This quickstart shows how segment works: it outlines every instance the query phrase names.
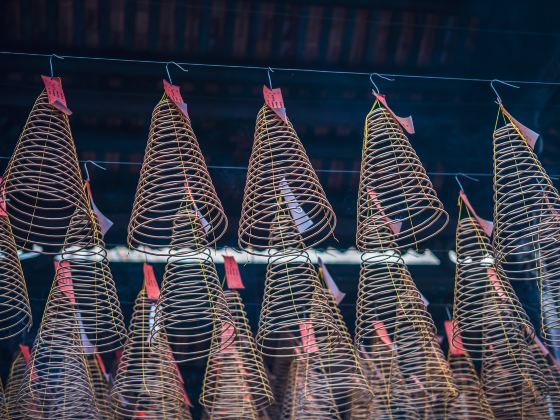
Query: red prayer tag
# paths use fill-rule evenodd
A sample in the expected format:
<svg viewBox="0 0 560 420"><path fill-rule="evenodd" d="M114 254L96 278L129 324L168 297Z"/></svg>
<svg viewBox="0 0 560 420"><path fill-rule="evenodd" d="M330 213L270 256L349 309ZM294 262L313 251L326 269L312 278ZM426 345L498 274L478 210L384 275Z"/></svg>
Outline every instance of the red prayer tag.
<svg viewBox="0 0 560 420"><path fill-rule="evenodd" d="M135 416L138 417L145 417L147 416L146 412L142 411L136 411Z"/></svg>
<svg viewBox="0 0 560 420"><path fill-rule="evenodd" d="M373 321L373 326L375 330L375 332L382 341L384 343L392 349L394 348L394 347L389 334L383 322L381 321Z"/></svg>
<svg viewBox="0 0 560 420"><path fill-rule="evenodd" d="M491 237L494 227L493 222L482 218L478 216L468 199L465 192L462 189L459 194L461 198L469 210L472 214L472 215L479 224L487 236Z"/></svg>
<svg viewBox="0 0 560 420"><path fill-rule="evenodd" d="M65 97L62 87L62 81L60 77L51 77L42 75L41 77L43 81L48 98L49 104L53 106L59 110L67 115L72 115L72 111L68 108Z"/></svg>
<svg viewBox="0 0 560 420"><path fill-rule="evenodd" d="M223 256L227 284L229 289L244 289L244 286L242 280L237 262L233 256Z"/></svg>
<svg viewBox="0 0 560 420"><path fill-rule="evenodd" d="M265 85L263 85L263 94L266 105L270 108L287 124L287 117L286 110L283 99L281 89L279 88L270 89Z"/></svg>
<svg viewBox="0 0 560 420"><path fill-rule="evenodd" d="M105 365L100 355L97 351L98 350L94 350L96 359L100 369L104 376L107 372L106 371Z"/></svg>
<svg viewBox="0 0 560 420"><path fill-rule="evenodd" d="M6 192L5 187L2 182L4 178L0 177L0 217L6 217L8 216L7 211Z"/></svg>
<svg viewBox="0 0 560 420"><path fill-rule="evenodd" d="M153 266L145 262L143 265L144 281L147 298L151 300L156 300L159 298L160 292L158 284L155 275L154 271Z"/></svg>
<svg viewBox="0 0 560 420"><path fill-rule="evenodd" d="M495 270L492 266L487 268L487 273L491 283L494 288L497 292L499 297L503 300L507 300L507 295L503 288Z"/></svg>
<svg viewBox="0 0 560 420"><path fill-rule="evenodd" d="M504 107L501 101L498 100L498 103L502 111L518 131L519 133L525 140L532 149L534 149L535 144L539 137L539 134L524 125L515 119Z"/></svg>
<svg viewBox="0 0 560 420"><path fill-rule="evenodd" d="M57 283L62 293L69 299L72 304L76 304L72 278L70 266L70 262L65 260L66 261L55 261L54 264L56 273L56 277Z"/></svg>
<svg viewBox="0 0 560 420"><path fill-rule="evenodd" d="M24 344L19 344L19 347L23 357L24 361L28 363L30 359L30 351L29 346L28 346Z"/></svg>
<svg viewBox="0 0 560 420"><path fill-rule="evenodd" d="M233 325L225 322L222 326L220 341L220 351L225 352L233 352L235 348L233 342L235 334L235 329Z"/></svg>
<svg viewBox="0 0 560 420"><path fill-rule="evenodd" d="M372 188L368 186L366 189L368 194L372 200L375 206L381 214L384 220L388 223L391 230L394 234L398 234L401 230L402 226L402 222L395 222L391 220L386 216L376 192Z"/></svg>
<svg viewBox="0 0 560 420"><path fill-rule="evenodd" d="M315 336L314 329L310 323L306 322L300 322L299 325L300 332L301 334L303 351L306 353L310 353L318 351L319 349L317 345Z"/></svg>
<svg viewBox="0 0 560 420"><path fill-rule="evenodd" d="M163 81L164 89L165 93L170 100L178 107L185 117L188 117L188 110L187 105L184 101L180 92L180 87L175 85L171 84L164 79Z"/></svg>
<svg viewBox="0 0 560 420"><path fill-rule="evenodd" d="M466 353L462 349L463 346L460 331L454 341L453 339L453 328L459 329L458 328L455 322L451 320L444 321L444 325L449 347L449 352L454 355L461 355ZM454 344L457 343L458 347Z"/></svg>
<svg viewBox="0 0 560 420"><path fill-rule="evenodd" d="M398 122L402 126L406 132L410 134L414 134L415 132L412 116L406 117L399 117L391 110L387 104L385 95L376 93L374 90L373 93L376 98L383 106Z"/></svg>

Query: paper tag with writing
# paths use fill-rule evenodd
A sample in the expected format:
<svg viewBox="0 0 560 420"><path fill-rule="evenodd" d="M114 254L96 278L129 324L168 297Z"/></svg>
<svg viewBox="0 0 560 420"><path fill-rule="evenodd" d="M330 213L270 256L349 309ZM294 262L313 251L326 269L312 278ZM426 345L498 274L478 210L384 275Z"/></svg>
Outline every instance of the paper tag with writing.
<svg viewBox="0 0 560 420"><path fill-rule="evenodd" d="M22 356L25 362L28 363L30 359L30 351L29 346L28 346L24 344L19 344L19 348L22 354Z"/></svg>
<svg viewBox="0 0 560 420"><path fill-rule="evenodd" d="M102 235L105 235L108 230L113 226L113 222L102 213L96 205L93 198L89 181L87 179L85 183L89 198L92 209L97 219L98 225Z"/></svg>
<svg viewBox="0 0 560 420"><path fill-rule="evenodd" d="M287 123L287 117L286 110L283 99L281 89L279 88L270 89L265 85L263 85L263 94L266 105L274 111L280 118L284 123Z"/></svg>
<svg viewBox="0 0 560 420"><path fill-rule="evenodd" d="M160 292L158 284L155 275L154 271L153 266L147 263L143 263L143 267L144 281L147 298L151 300L156 300L159 298Z"/></svg>
<svg viewBox="0 0 560 420"><path fill-rule="evenodd" d="M374 91L372 92L376 98L390 114L394 117L407 133L414 134L415 132L412 116L404 117L399 117L391 110L387 104L386 100L386 96L383 94L379 94Z"/></svg>
<svg viewBox="0 0 560 420"><path fill-rule="evenodd" d="M54 77L46 76L42 75L41 77L44 84L48 99L49 104L53 106L62 112L69 116L72 115L72 111L68 108L65 97L62 87L62 82L60 77Z"/></svg>
<svg viewBox="0 0 560 420"><path fill-rule="evenodd" d="M56 275L56 280L60 290L70 301L72 304L76 304L72 278L70 264L70 262L66 260L61 262L55 260L54 263Z"/></svg>
<svg viewBox="0 0 560 420"><path fill-rule="evenodd" d="M445 330L449 347L449 351L451 354L458 355L465 354L464 350L461 349L463 346L460 333L455 337L455 340L453 340L453 330L454 328L458 330L458 327L454 321L450 320L445 320L444 323ZM459 347L455 346L456 343Z"/></svg>
<svg viewBox="0 0 560 420"><path fill-rule="evenodd" d="M320 267L320 273L328 287L334 298L337 304L338 305L342 300L345 296L345 293L341 292L335 282L321 258L318 258L318 263Z"/></svg>
<svg viewBox="0 0 560 420"><path fill-rule="evenodd" d="M235 350L235 346L233 342L235 334L235 329L233 325L229 323L222 323L222 327L220 339L220 350L223 352L232 352Z"/></svg>
<svg viewBox="0 0 560 420"><path fill-rule="evenodd" d="M534 149L535 144L538 139L540 135L536 132L527 127L515 119L504 107L501 101L497 101L502 111L511 122L517 129L521 135L532 149Z"/></svg>
<svg viewBox="0 0 560 420"><path fill-rule="evenodd" d="M461 199L465 204L473 216L477 221L487 236L491 237L493 232L494 226L493 222L482 218L478 216L468 199L465 192L462 189L459 194Z"/></svg>
<svg viewBox="0 0 560 420"><path fill-rule="evenodd" d="M175 104L184 116L188 118L188 110L187 105L184 101L180 92L180 87L175 85L171 84L164 79L163 81L164 89L165 93L170 100Z"/></svg>
<svg viewBox="0 0 560 420"><path fill-rule="evenodd" d="M498 297L503 300L507 300L507 295L503 288L495 270L493 267L487 267L487 273L490 281L492 285L497 292L498 293Z"/></svg>
<svg viewBox="0 0 560 420"><path fill-rule="evenodd" d="M7 211L6 192L5 186L4 186L2 177L0 177L0 217L7 217L8 215Z"/></svg>
<svg viewBox="0 0 560 420"><path fill-rule="evenodd" d="M373 326L377 335L382 341L382 342L388 346L392 349L394 349L394 346L391 339L389 334L383 322L381 321L373 321Z"/></svg>
<svg viewBox="0 0 560 420"><path fill-rule="evenodd" d="M226 277L227 284L229 289L244 289L244 286L242 280L237 262L233 256L228 256L224 255L223 260L224 258L224 265Z"/></svg>
<svg viewBox="0 0 560 420"><path fill-rule="evenodd" d="M386 216L381 204L381 202L377 196L377 193L370 186L366 187L367 192L373 203L383 218L389 225L389 227L394 234L398 234L401 230L402 226L402 222L398 222L390 220L389 217Z"/></svg>
<svg viewBox="0 0 560 420"><path fill-rule="evenodd" d="M288 183L284 177L280 181L280 191L284 201L288 206L291 216L294 221L299 232L302 233L304 232L313 225L313 221L309 218L307 214L300 205L297 200L288 184Z"/></svg>
<svg viewBox="0 0 560 420"><path fill-rule="evenodd" d="M317 344L313 326L308 322L300 322L299 327L301 335L303 352L310 353L318 351L319 349Z"/></svg>
<svg viewBox="0 0 560 420"><path fill-rule="evenodd" d="M211 229L211 225L199 210L199 209L194 199L190 188L188 184L185 181L185 188L187 189L187 193L188 197L190 200L190 204L192 204L194 210L196 215L200 222L204 230L207 234Z"/></svg>

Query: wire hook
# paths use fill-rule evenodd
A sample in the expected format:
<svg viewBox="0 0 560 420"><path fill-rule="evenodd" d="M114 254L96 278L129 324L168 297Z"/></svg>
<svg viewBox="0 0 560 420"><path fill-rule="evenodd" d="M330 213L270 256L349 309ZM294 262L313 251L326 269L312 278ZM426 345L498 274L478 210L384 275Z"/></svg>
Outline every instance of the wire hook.
<svg viewBox="0 0 560 420"><path fill-rule="evenodd" d="M270 67L268 67L267 72L267 73L269 84L270 89L272 90L272 84L271 77L270 73L272 73L275 71Z"/></svg>
<svg viewBox="0 0 560 420"><path fill-rule="evenodd" d="M504 81L497 79L493 79L490 83L490 85L492 89L496 95L497 98L499 103L502 103L501 98L498 93L495 87L494 86L494 82L498 82L505 85L515 88L519 89L520 87Z"/></svg>
<svg viewBox="0 0 560 420"><path fill-rule="evenodd" d="M64 57L60 56L56 54L51 54L49 58L50 70L50 77L52 78L54 77L53 64L53 58L55 57L59 59L64 60Z"/></svg>
<svg viewBox="0 0 560 420"><path fill-rule="evenodd" d="M90 177L88 169L87 164L90 163L99 168L103 170L106 170L106 168L100 165L94 161L90 160L86 160L84 163L84 167L86 175L86 180L89 181L90 181Z"/></svg>
<svg viewBox="0 0 560 420"><path fill-rule="evenodd" d="M451 320L452 320L452 318L449 307L451 306L448 303L445 307L445 308L447 315L448 319Z"/></svg>
<svg viewBox="0 0 560 420"><path fill-rule="evenodd" d="M186 69L177 63L173 61L169 61L171 62L166 63L166 70L169 82L171 83L169 84L173 84L169 69L169 65L172 64L176 65L178 68L185 72L188 72L188 69Z"/></svg>
<svg viewBox="0 0 560 420"><path fill-rule="evenodd" d="M390 81L395 81L395 79L392 79L388 77L382 75L378 73L370 73L369 77L372 84L376 93L380 93L380 91L378 87L374 81L373 80L373 76L376 76L382 79Z"/></svg>
<svg viewBox="0 0 560 420"><path fill-rule="evenodd" d="M476 182L480 182L480 180L478 179L463 173L457 173L454 177L462 192L464 189L459 179L459 176L462 176L466 178Z"/></svg>

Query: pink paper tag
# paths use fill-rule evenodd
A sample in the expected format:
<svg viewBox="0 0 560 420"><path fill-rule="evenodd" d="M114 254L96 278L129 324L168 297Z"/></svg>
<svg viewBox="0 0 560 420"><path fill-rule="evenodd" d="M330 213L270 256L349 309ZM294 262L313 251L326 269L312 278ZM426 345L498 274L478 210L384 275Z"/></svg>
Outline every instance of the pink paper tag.
<svg viewBox="0 0 560 420"><path fill-rule="evenodd" d="M220 350L223 352L232 352L236 349L233 343L233 339L235 334L235 329L233 325L229 323L223 323L222 328L220 340Z"/></svg>
<svg viewBox="0 0 560 420"><path fill-rule="evenodd" d="M113 222L102 213L98 208L94 202L89 181L86 180L86 187L89 197L92 209L97 219L101 233L105 235L108 230L113 226Z"/></svg>
<svg viewBox="0 0 560 420"><path fill-rule="evenodd" d="M494 226L493 222L482 218L478 216L468 199L465 192L462 189L459 194L461 198L469 210L472 214L472 215L479 224L487 236L490 238L493 232Z"/></svg>
<svg viewBox="0 0 560 420"><path fill-rule="evenodd" d="M68 108L62 86L61 77L51 77L42 75L41 77L43 81L48 98L49 104L53 106L59 110L67 115L72 115L72 111Z"/></svg>
<svg viewBox="0 0 560 420"><path fill-rule="evenodd" d="M65 260L60 262L58 261L54 261L57 283L62 293L69 299L72 304L76 304L70 265L69 261Z"/></svg>
<svg viewBox="0 0 560 420"><path fill-rule="evenodd" d="M263 85L263 94L266 105L270 108L280 117L283 122L287 123L287 118L286 109L283 100L282 94L280 88L270 89L265 85Z"/></svg>
<svg viewBox="0 0 560 420"><path fill-rule="evenodd" d="M143 267L144 281L147 299L152 300L156 300L159 298L160 292L158 284L155 275L154 271L153 266L147 263L143 263Z"/></svg>
<svg viewBox="0 0 560 420"><path fill-rule="evenodd" d="M388 332L383 322L381 321L377 321L373 320L373 326L375 330L375 332L382 341L382 342L388 346L392 349L394 349L394 347Z"/></svg>
<svg viewBox="0 0 560 420"><path fill-rule="evenodd" d="M367 192L375 206L381 214L384 220L388 223L391 230L394 234L398 234L401 230L402 226L402 222L396 222L391 220L386 216L381 204L380 200L378 199L377 194L370 186L366 187Z"/></svg>
<svg viewBox="0 0 560 420"><path fill-rule="evenodd" d="M4 184L2 183L3 179L4 178L0 177L0 217L6 217L8 216L7 212L6 191Z"/></svg>
<svg viewBox="0 0 560 420"><path fill-rule="evenodd" d="M405 118L397 116L389 107L387 104L385 95L376 93L374 90L373 93L376 98L384 107L398 122L404 129L407 133L411 134L415 133L414 127L413 120L411 116Z"/></svg>
<svg viewBox="0 0 560 420"><path fill-rule="evenodd" d="M19 344L19 347L23 358L26 363L29 363L30 359L30 351L29 346L28 346L24 344Z"/></svg>
<svg viewBox="0 0 560 420"><path fill-rule="evenodd" d="M449 352L454 355L461 355L466 353L459 347L463 347L461 337L459 332L454 342L453 340L453 327L458 328L453 320L445 320L444 323L445 330L449 347ZM460 346L458 347L454 346L456 342Z"/></svg>
<svg viewBox="0 0 560 420"><path fill-rule="evenodd" d="M300 322L299 327L301 335L303 352L310 353L318 351L319 349L316 343L316 339L313 326L308 322Z"/></svg>
<svg viewBox="0 0 560 420"><path fill-rule="evenodd" d="M244 289L244 286L242 280L237 262L233 256L224 256L224 265L227 283L229 289Z"/></svg>
<svg viewBox="0 0 560 420"><path fill-rule="evenodd" d="M321 258L318 258L318 263L320 267L320 272L331 293L332 293L337 304L338 305L342 300L345 296L345 293L341 292L335 282Z"/></svg>
<svg viewBox="0 0 560 420"><path fill-rule="evenodd" d="M532 149L534 149L534 146L539 137L539 134L522 124L513 117L504 107L501 101L497 101L502 111L511 122L517 129L521 135Z"/></svg>
<svg viewBox="0 0 560 420"><path fill-rule="evenodd" d="M507 295L501 285L500 281L494 268L492 267L487 267L487 273L491 283L498 294L498 297L503 300L507 300Z"/></svg>
<svg viewBox="0 0 560 420"><path fill-rule="evenodd" d="M165 93L170 100L175 104L184 116L188 118L188 110L187 105L184 101L181 95L179 86L173 85L168 82L164 78L163 82L164 88Z"/></svg>
<svg viewBox="0 0 560 420"><path fill-rule="evenodd" d="M105 377L108 380L106 368L102 358L101 357L96 348L94 350L95 357L98 365L102 373Z"/></svg>

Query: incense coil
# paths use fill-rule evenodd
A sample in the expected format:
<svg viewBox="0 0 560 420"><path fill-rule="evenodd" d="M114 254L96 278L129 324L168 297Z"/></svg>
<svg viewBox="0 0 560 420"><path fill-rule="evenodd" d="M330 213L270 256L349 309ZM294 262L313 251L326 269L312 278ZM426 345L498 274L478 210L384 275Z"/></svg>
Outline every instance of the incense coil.
<svg viewBox="0 0 560 420"><path fill-rule="evenodd" d="M358 222L356 242L358 250L367 251L377 247L376 235L371 235L370 224L381 224L388 228L393 227L394 235L399 248L411 247L439 233L447 224L449 217L438 198L430 180L416 153L398 122L377 100L366 117L364 133L358 202ZM378 209L382 209L383 214L379 218ZM392 224L402 223L399 228Z"/></svg>
<svg viewBox="0 0 560 420"><path fill-rule="evenodd" d="M129 329L128 340L124 347L122 357L111 393L115 414L126 418L139 416L138 412L143 412L142 416L151 419L171 419L180 418L184 406L180 380L175 366L171 349L166 340L163 330L159 330L157 339L150 342L150 331L157 328L153 323L156 303L148 299L144 287L138 295L135 302Z"/></svg>
<svg viewBox="0 0 560 420"><path fill-rule="evenodd" d="M65 243L65 235L71 219L77 211L84 216L88 215L87 198L82 186L76 151L71 132L68 116L48 103L47 95L44 90L37 99L30 113L4 175L4 179L1 186L6 192L6 205L17 246L25 250L53 254L57 254ZM89 231L78 232L74 239L78 242L83 242Z"/></svg>
<svg viewBox="0 0 560 420"><path fill-rule="evenodd" d="M31 326L32 317L26 284L16 246L14 240L8 218L0 216L0 325L0 339L8 339L20 334L22 331Z"/></svg>
<svg viewBox="0 0 560 420"><path fill-rule="evenodd" d="M481 359L485 350L491 343L493 347L506 350L508 346L523 346L525 330L533 332L533 328L511 285L500 268L495 265L492 247L489 240L476 220L470 216L459 220L456 233L456 253L457 257L455 289L453 343L455 347L468 351L469 355L475 360ZM490 352L484 353L486 358L498 357L501 353L499 351L494 354Z"/></svg>
<svg viewBox="0 0 560 420"><path fill-rule="evenodd" d="M267 412L271 418L279 418L281 413L283 401L287 386L290 368L293 359L286 357L274 358L270 359L271 365L271 369L268 375L271 385L274 397L273 403L267 408Z"/></svg>
<svg viewBox="0 0 560 420"><path fill-rule="evenodd" d="M304 148L290 121L284 122L268 105L263 105L257 116L253 147L249 164L239 225L238 236L239 246L250 252L274 248L269 242L269 234L275 223L279 213L283 213L286 208L290 208L296 228L293 232L287 233L282 242L277 245L283 250L301 246L307 248L320 243L333 233L336 223L336 217L332 208L326 197Z"/></svg>
<svg viewBox="0 0 560 420"><path fill-rule="evenodd" d="M10 367L9 373L6 386L5 394L7 409L10 415L10 420L18 420L24 418L24 406L19 403L19 393L25 380L25 375L27 364L20 350L18 351L15 356Z"/></svg>
<svg viewBox="0 0 560 420"><path fill-rule="evenodd" d="M152 112L149 136L128 230L128 246L155 255L168 255L170 245L176 253L186 253L199 251L205 246L211 246L224 234L227 227L227 219L210 177L204 158L191 125L190 118L181 112L175 104L165 94ZM195 230L194 240L172 238L177 219L185 209L195 212L204 224L200 223L190 227ZM207 245L202 245L196 239L205 238Z"/></svg>
<svg viewBox="0 0 560 420"><path fill-rule="evenodd" d="M551 364L539 346L535 343L530 347L537 364L541 369L548 385L548 404L546 404L547 408L550 406L554 413L560 413L560 367L554 364Z"/></svg>
<svg viewBox="0 0 560 420"><path fill-rule="evenodd" d="M541 301L541 334L544 340L555 347L560 344L560 262L557 249L552 249L543 253L541 261L539 285Z"/></svg>
<svg viewBox="0 0 560 420"><path fill-rule="evenodd" d="M10 418L8 412L7 405L7 401L5 395L4 389L1 379L0 381L0 414L1 418L5 419L9 419Z"/></svg>
<svg viewBox="0 0 560 420"><path fill-rule="evenodd" d="M95 399L95 401L99 415L100 420L110 420L114 418L112 410L111 400L109 394L110 389L106 379L101 370L98 363L95 359L95 356L87 356L87 362L89 371L91 378Z"/></svg>
<svg viewBox="0 0 560 420"><path fill-rule="evenodd" d="M539 276L539 269L543 263L541 253L557 247L558 230L560 226L560 197L534 152L511 120L503 126L495 130L493 135L494 145L494 217L495 225L494 244L497 260L505 269L510 280L528 280ZM558 261L557 254L554 261Z"/></svg>
<svg viewBox="0 0 560 420"><path fill-rule="evenodd" d="M95 348L98 353L110 352L122 347L126 338L126 330L115 285L108 262L106 249L94 215L90 213L89 217L82 217L78 214L71 221L67 236L67 245L63 250L49 298L53 305L64 306L78 321L83 343L83 351L89 353ZM90 231L92 237L86 237L83 242L74 239L80 231ZM68 244L72 244L80 250L75 250ZM69 328L74 328L73 324L68 324Z"/></svg>

